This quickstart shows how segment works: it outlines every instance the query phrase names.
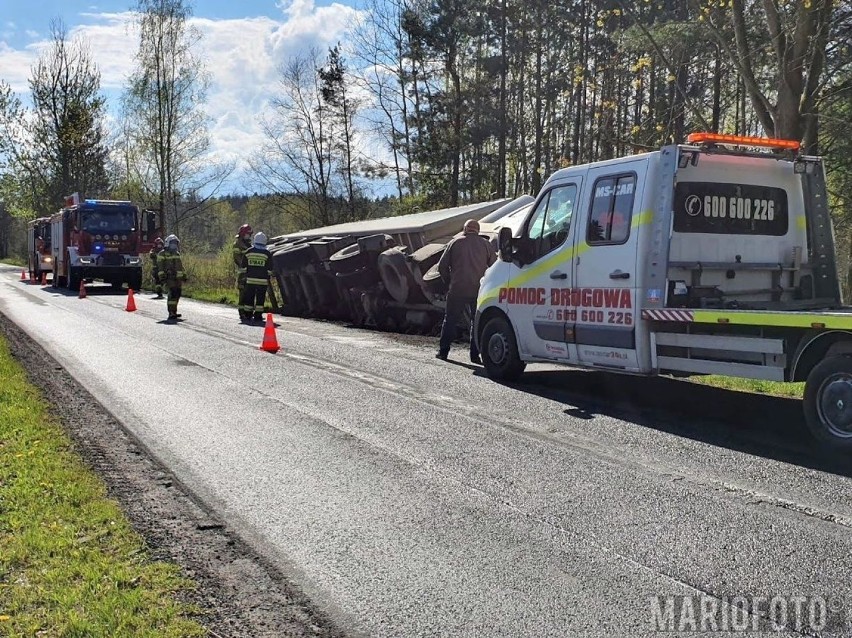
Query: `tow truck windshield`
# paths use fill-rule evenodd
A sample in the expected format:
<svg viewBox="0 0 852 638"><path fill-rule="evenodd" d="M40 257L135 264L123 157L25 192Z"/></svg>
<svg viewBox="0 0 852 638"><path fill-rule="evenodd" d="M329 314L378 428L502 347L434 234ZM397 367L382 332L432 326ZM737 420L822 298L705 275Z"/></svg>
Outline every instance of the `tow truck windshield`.
<svg viewBox="0 0 852 638"><path fill-rule="evenodd" d="M81 230L94 234L115 233L125 233L135 230L136 226L137 210L132 206L110 206L81 210Z"/></svg>

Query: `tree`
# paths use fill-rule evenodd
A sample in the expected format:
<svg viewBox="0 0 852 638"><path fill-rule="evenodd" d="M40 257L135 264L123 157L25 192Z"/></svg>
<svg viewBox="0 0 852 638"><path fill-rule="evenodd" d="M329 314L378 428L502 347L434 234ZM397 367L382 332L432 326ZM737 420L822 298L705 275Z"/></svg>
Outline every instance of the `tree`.
<svg viewBox="0 0 852 638"><path fill-rule="evenodd" d="M328 108L329 137L332 141L333 151L342 156L339 163L345 184L349 220L357 220L355 176L357 169L354 155L356 134L354 120L359 103L351 95L345 63L338 45L329 49L327 65L317 70L321 83L320 90L322 98Z"/></svg>
<svg viewBox="0 0 852 638"><path fill-rule="evenodd" d="M835 0L813 0L779 3L767 0L732 0L729 6L700 6L699 10L710 26L719 44L737 68L754 111L766 135L786 139L803 140L807 152L816 153L818 140L818 104L826 61L826 53L835 5ZM770 52L765 59L758 53L762 48L755 43L766 43ZM728 31L720 23L728 17L734 37L732 42ZM770 71L770 82L762 82L759 75Z"/></svg>
<svg viewBox="0 0 852 638"><path fill-rule="evenodd" d="M163 214L171 232L178 233L184 222L205 212L215 193L233 169L233 166L217 165L209 160L210 141L207 132L207 118L203 108L208 82L201 60L193 53L191 46L200 39L200 34L188 24L192 11L184 0L138 0L137 8L140 31L140 43L136 58L137 64L124 97L124 114L131 138L138 151L138 162L133 169Z"/></svg>
<svg viewBox="0 0 852 638"><path fill-rule="evenodd" d="M100 74L92 59L86 43L79 39L70 41L62 21L51 22L52 42L35 63L29 83L33 109L25 109L8 85L0 84L0 150L7 175L5 191L14 191L14 201L8 200L9 209L26 211L30 214L45 214L57 210L66 195L76 192L90 196L104 196L109 187L106 166L108 152L104 140L104 99L100 94Z"/></svg>
<svg viewBox="0 0 852 638"><path fill-rule="evenodd" d="M306 228L337 223L345 220L347 211L341 210L340 197L344 191L335 180L334 142L330 135L333 114L323 98L319 73L319 52L314 49L307 53L294 56L280 69L279 94L272 100L270 112L263 117L261 123L266 142L253 156L250 163L255 180L262 189L274 193L281 193L280 203L299 225Z"/></svg>

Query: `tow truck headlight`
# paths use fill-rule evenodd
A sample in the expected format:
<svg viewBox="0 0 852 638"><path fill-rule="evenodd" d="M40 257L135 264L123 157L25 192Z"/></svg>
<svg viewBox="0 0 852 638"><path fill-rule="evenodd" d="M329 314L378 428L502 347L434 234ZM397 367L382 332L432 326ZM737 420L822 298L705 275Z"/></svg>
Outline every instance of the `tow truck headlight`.
<svg viewBox="0 0 852 638"><path fill-rule="evenodd" d="M128 266L129 265L138 265L142 262L140 257L128 257L126 258Z"/></svg>
<svg viewBox="0 0 852 638"><path fill-rule="evenodd" d="M48 257L44 257L43 260L44 262L48 263L52 262L52 257L46 256Z"/></svg>

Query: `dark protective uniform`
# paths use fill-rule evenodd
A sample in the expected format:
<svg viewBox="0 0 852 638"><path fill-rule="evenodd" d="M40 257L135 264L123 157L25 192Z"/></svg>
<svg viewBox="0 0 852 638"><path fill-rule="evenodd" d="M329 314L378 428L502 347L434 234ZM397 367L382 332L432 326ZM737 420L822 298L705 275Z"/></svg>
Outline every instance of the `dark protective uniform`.
<svg viewBox="0 0 852 638"><path fill-rule="evenodd" d="M151 270L154 283L154 289L157 295L157 298L162 298L163 285L159 273L158 257L163 252L164 248L154 245L149 252L149 256L151 264Z"/></svg>
<svg viewBox="0 0 852 638"><path fill-rule="evenodd" d="M250 247L244 254L246 262L246 283L241 296L240 303L241 318L252 318L262 321L267 289L273 272L272 265L272 254L265 248Z"/></svg>
<svg viewBox="0 0 852 638"><path fill-rule="evenodd" d="M178 302L181 296L182 284L187 280L179 252L171 252L168 250L163 250L158 257L159 277L168 290L167 305L170 320L177 319L178 315L177 310Z"/></svg>
<svg viewBox="0 0 852 638"><path fill-rule="evenodd" d="M461 237L454 239L449 243L439 262L438 269L442 279L449 282L444 321L442 325L439 348L439 357L445 359L466 311L469 315L470 329L470 356L472 361L478 361L479 353L472 327L480 281L488 267L496 261L496 255L489 241L475 233L466 233Z"/></svg>
<svg viewBox="0 0 852 638"><path fill-rule="evenodd" d="M236 282L238 294L238 299L241 300L246 282L246 271L245 252L252 247L251 242L247 236L236 235L234 241L232 248L232 257L235 265L237 276ZM247 318L244 314L240 306L240 318Z"/></svg>

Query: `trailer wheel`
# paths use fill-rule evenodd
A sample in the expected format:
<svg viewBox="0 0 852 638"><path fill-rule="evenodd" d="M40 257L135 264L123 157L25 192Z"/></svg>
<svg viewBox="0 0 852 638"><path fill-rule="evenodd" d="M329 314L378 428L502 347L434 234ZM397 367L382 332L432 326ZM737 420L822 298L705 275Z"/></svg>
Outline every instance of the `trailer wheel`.
<svg viewBox="0 0 852 638"><path fill-rule="evenodd" d="M811 433L818 441L835 449L852 450L852 356L832 356L822 361L813 368L807 378L803 401L803 405L806 423Z"/></svg>
<svg viewBox="0 0 852 638"><path fill-rule="evenodd" d="M513 329L507 320L502 317L495 317L487 322L483 330L480 343L483 363L489 378L502 381L513 381L520 377L527 365L519 357L517 345Z"/></svg>

